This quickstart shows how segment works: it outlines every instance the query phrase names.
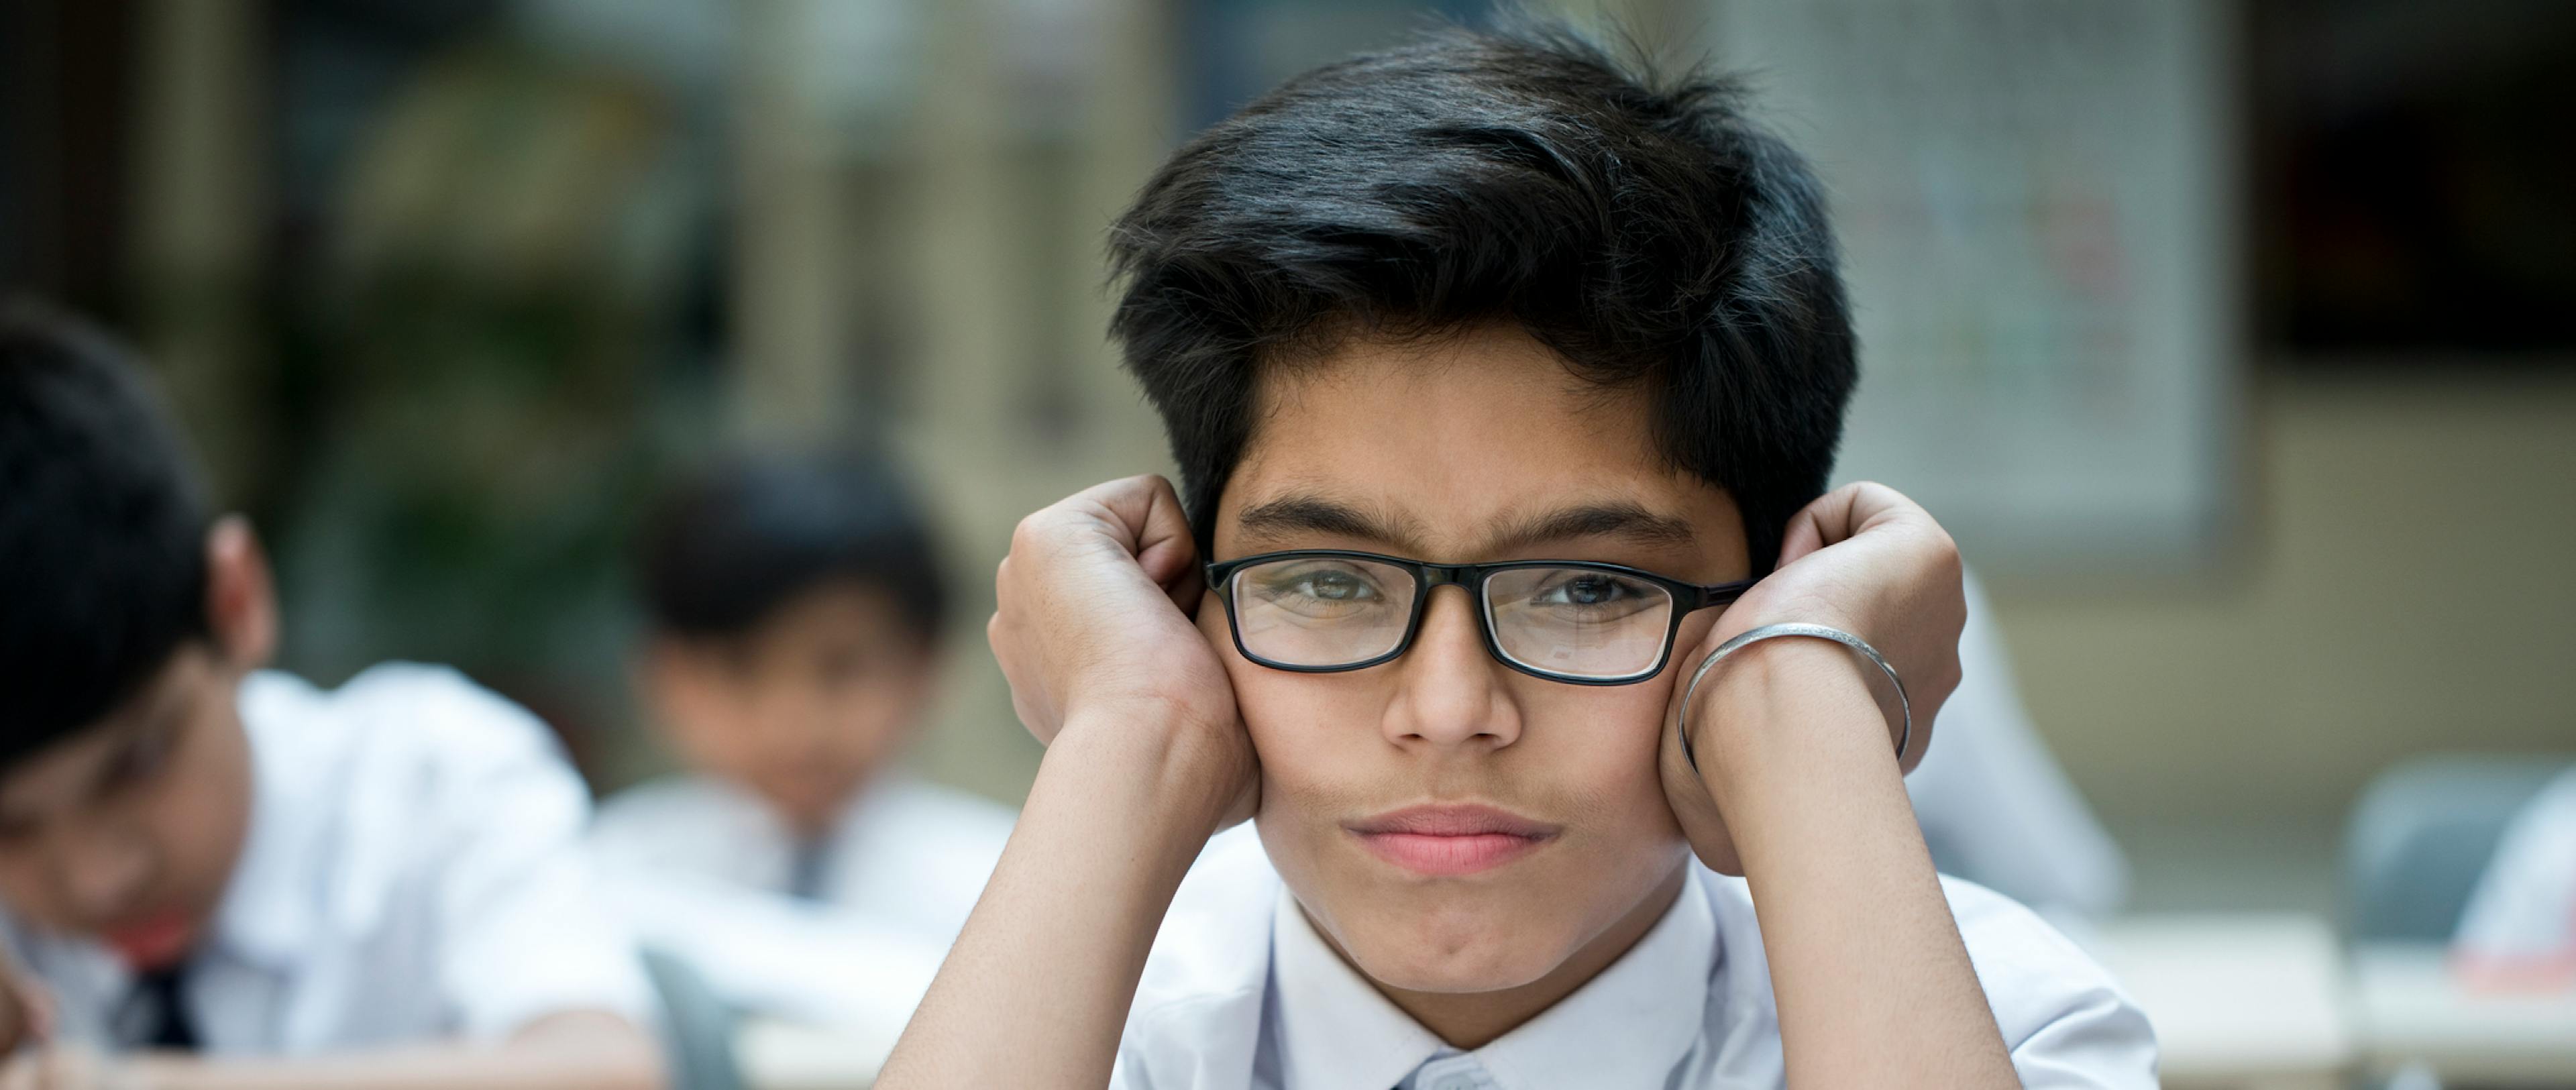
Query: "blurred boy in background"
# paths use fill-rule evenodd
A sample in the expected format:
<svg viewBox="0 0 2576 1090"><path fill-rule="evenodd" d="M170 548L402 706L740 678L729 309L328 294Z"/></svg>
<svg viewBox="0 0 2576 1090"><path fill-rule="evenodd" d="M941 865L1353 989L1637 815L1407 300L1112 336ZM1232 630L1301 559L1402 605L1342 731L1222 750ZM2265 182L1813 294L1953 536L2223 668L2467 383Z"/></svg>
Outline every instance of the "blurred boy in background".
<svg viewBox="0 0 2576 1090"><path fill-rule="evenodd" d="M140 369L117 344L25 305L0 312L0 703L0 1048L14 1053L0 1072L3 1087L650 1087L661 1083L655 1045L642 1029L651 999L630 943L598 908L579 847L588 795L541 723L446 669L382 665L329 692L264 667L274 647L278 613L263 552L246 521L214 516Z"/></svg>
<svg viewBox="0 0 2576 1090"><path fill-rule="evenodd" d="M669 493L648 520L637 550L648 629L636 671L649 712L687 771L628 790L603 804L592 839L618 880L621 900L650 940L690 960L738 1005L844 1024L853 1015L820 991L864 982L877 997L917 994L971 910L1012 828L1010 809L912 776L898 766L932 699L946 592L930 532L917 504L886 463L848 451L743 456L718 464ZM910 1007L890 1004L890 1032Z"/></svg>
<svg viewBox="0 0 2576 1090"><path fill-rule="evenodd" d="M2462 916L2454 942L2455 964L2474 985L2501 990L2548 990L2576 988L2576 767L2557 775L2523 807L2505 831Z"/></svg>

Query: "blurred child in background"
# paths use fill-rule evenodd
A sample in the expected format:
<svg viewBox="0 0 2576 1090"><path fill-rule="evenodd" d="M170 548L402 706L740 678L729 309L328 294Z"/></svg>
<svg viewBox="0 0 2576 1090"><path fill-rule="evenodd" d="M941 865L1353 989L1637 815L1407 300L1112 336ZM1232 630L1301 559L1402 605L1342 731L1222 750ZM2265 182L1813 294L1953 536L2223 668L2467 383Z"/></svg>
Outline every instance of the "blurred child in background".
<svg viewBox="0 0 2576 1090"><path fill-rule="evenodd" d="M579 845L589 797L550 735L531 715L442 668L385 664L330 692L264 667L275 644L278 609L263 552L244 519L214 516L140 369L119 345L27 306L0 309L0 718L0 1047L0 1087L646 1087L660 1084L659 1057L643 1026L652 1000L629 940L598 907Z"/></svg>
<svg viewBox="0 0 2576 1090"><path fill-rule="evenodd" d="M2558 775L2523 807L2499 840L2495 853L2464 912L2454 943L2458 966L2475 985L2503 990L2547 990L2576 988L2576 767Z"/></svg>
<svg viewBox="0 0 2576 1090"><path fill-rule="evenodd" d="M672 490L648 519L637 552L648 628L636 669L649 714L687 770L621 793L603 804L592 839L646 937L695 963L728 997L747 1007L841 1023L851 1016L817 991L863 984L879 998L917 992L974 905L1012 827L1009 808L916 778L898 765L933 696L946 589L922 511L886 464L858 453L835 451L739 457L719 464ZM898 1027L908 1002L887 1011Z"/></svg>

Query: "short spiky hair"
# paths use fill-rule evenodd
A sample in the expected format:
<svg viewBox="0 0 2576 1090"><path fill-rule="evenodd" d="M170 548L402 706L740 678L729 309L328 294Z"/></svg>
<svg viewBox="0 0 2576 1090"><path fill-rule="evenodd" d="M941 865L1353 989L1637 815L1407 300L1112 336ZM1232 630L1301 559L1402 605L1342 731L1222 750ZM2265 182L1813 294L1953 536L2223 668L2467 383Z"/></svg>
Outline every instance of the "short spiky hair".
<svg viewBox="0 0 2576 1090"><path fill-rule="evenodd" d="M28 303L0 303L0 586L0 734L0 767L85 730L135 696L184 642L207 636L205 543L210 509L192 463L151 388L149 377L127 349L98 331Z"/></svg>
<svg viewBox="0 0 2576 1090"><path fill-rule="evenodd" d="M1665 79L1558 25L1524 23L1500 30L1443 28L1404 48L1352 58L1297 77L1191 140L1153 176L1111 235L1113 267L1124 289L1110 328L1166 425L1201 548L1210 547L1217 500L1252 434L1258 369L1311 351L1340 330L1418 337L1491 320L1513 321L1566 358L1575 374L1604 386L1644 389L1653 405L1652 441L1671 463L1726 490L1738 505L1757 572L1772 566L1787 519L1825 488L1856 372L1855 345L1818 182L1792 149L1747 120L1739 85L1701 72Z"/></svg>

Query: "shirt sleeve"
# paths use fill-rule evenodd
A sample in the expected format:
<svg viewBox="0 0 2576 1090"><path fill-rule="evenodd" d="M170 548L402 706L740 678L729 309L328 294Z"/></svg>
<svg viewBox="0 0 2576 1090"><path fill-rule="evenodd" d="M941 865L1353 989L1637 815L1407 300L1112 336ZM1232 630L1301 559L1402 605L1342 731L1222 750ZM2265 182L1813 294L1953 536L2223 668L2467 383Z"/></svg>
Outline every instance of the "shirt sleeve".
<svg viewBox="0 0 2576 1090"><path fill-rule="evenodd" d="M1942 870L1987 886L2057 919L2093 916L2112 911L2126 898L2127 861L2046 747L2025 709L1990 605L1972 577L1967 586L1969 616L1960 641L1961 682L1941 710L1929 750L1906 782L1924 836Z"/></svg>
<svg viewBox="0 0 2576 1090"><path fill-rule="evenodd" d="M548 1015L578 1011L610 1013L649 1027L657 1010L631 935L602 901L602 889L582 840L590 809L588 790L563 759L550 733L529 714L489 693L469 689L436 724L446 748L438 811L444 819L439 842L445 846L436 894L441 933L440 983L469 1038L498 1040Z"/></svg>
<svg viewBox="0 0 2576 1090"><path fill-rule="evenodd" d="M2156 1035L2143 1012L2118 986L2108 971L2029 909L1971 883L1943 879L1953 914L2022 1084L2034 1090L2151 1090L2158 1085Z"/></svg>

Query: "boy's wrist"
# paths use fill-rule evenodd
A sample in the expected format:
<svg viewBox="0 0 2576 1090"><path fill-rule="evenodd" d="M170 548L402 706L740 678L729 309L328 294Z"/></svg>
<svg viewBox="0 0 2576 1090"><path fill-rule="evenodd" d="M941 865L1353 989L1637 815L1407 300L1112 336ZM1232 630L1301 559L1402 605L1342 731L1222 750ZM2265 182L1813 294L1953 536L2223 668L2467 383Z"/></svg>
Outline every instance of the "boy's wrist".
<svg viewBox="0 0 2576 1090"><path fill-rule="evenodd" d="M1225 739L1217 728L1173 721L1170 711L1145 708L1087 710L1069 718L1042 761L1040 776L1062 778L1083 785L1087 794L1120 796L1127 800L1132 817L1154 822L1154 830L1203 840L1218 829L1254 774L1248 738Z"/></svg>
<svg viewBox="0 0 2576 1090"><path fill-rule="evenodd" d="M1694 696L1687 715L1701 775L1714 798L1749 802L1810 772L1832 775L1837 769L1894 768L1893 742L1865 671L1871 666L1850 650L1822 639L1785 638L1752 643L1734 651Z"/></svg>

